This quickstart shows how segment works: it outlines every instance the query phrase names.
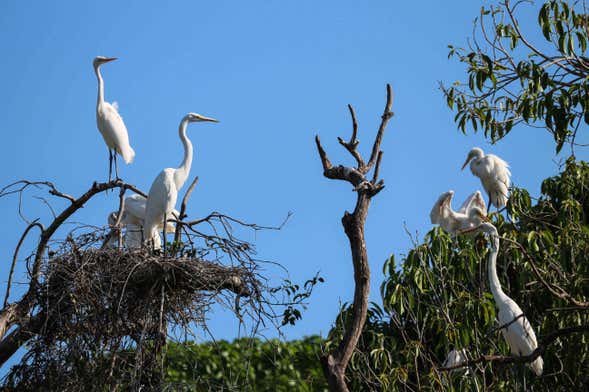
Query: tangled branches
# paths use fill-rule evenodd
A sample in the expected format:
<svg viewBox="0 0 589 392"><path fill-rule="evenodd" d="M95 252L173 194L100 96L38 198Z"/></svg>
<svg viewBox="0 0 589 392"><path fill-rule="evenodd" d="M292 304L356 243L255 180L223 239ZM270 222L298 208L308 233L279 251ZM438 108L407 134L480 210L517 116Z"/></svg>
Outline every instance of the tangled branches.
<svg viewBox="0 0 589 392"><path fill-rule="evenodd" d="M39 311L31 331L37 334L22 365L13 370L8 382L22 390L28 386L49 385L49 389L59 389L61 385L87 385L90 376L107 380L108 385L134 384L155 388L160 388L158 374L153 373L167 335L166 330L168 325L189 329L192 322L202 322L208 306L226 291L236 294L240 298L259 294L262 289L252 271L242 267L227 267L195 258L171 258L154 255L146 249L131 251L89 249L79 251L72 243L64 253L51 259L44 274L45 278L35 294L34 302L38 304ZM83 359L83 370L71 368ZM255 305L255 301L244 298L247 304ZM127 374L115 374L114 369Z"/></svg>
<svg viewBox="0 0 589 392"><path fill-rule="evenodd" d="M7 289L5 305L0 312L0 364L4 364L25 342L28 349L19 365L13 367L4 380L4 386L9 390L78 390L81 384L97 390L160 390L164 387L163 374L166 341L170 332L188 335L196 325L205 326L205 316L211 305L221 303L231 309L242 325L250 321L254 329L269 322L277 326L283 316L275 313L276 305L285 307L291 313L294 307L304 304L312 289L305 286L305 291L273 288L261 272L261 260L257 259L254 245L242 240L234 233L234 226L256 231L264 229L280 229L251 224L217 212L193 221L184 221L187 199L196 182L189 189L183 200L180 216L176 219L176 234L163 251L146 248L130 249L120 244L114 248L104 245L116 233L120 243L124 229L119 218L109 231L81 224L68 233L65 240L54 240L53 236L71 216L95 195L113 188L120 188L118 215L123 211L124 194L127 189L143 194L132 185L117 180L106 183L96 184L77 199L59 191L52 183L20 181L1 190L0 197L19 194L19 214L21 210L23 194L33 188L48 188L49 193L70 203L46 227L36 220L30 221L15 251L12 271L17 260L21 244L33 227L38 227L41 233L35 250L28 258L28 289L20 300L10 303L10 281Z"/></svg>

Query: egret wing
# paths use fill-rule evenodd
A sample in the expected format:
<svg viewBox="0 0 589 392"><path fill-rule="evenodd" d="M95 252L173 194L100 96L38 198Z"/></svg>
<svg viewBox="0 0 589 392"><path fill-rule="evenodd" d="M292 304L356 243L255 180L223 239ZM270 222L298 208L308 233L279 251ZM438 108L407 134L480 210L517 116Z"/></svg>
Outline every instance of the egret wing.
<svg viewBox="0 0 589 392"><path fill-rule="evenodd" d="M469 195L468 197L463 203L460 208L458 212L463 214L467 214L470 209L474 207L478 207L481 211L486 212L486 204L484 200L480 191L476 191Z"/></svg>
<svg viewBox="0 0 589 392"><path fill-rule="evenodd" d="M107 102L103 102L99 107L98 111L99 123L99 128L109 148L113 149L122 156L127 164L133 161L135 154L129 143L128 132L122 118L114 106Z"/></svg>
<svg viewBox="0 0 589 392"><path fill-rule="evenodd" d="M451 190L441 194L435 203L430 213L430 217L431 223L435 224L439 224L441 220L448 215L448 208L450 208L451 202L454 193L455 192Z"/></svg>
<svg viewBox="0 0 589 392"><path fill-rule="evenodd" d="M135 194L125 198L125 212L130 215L138 219L143 220L145 216L145 214L147 199L141 195Z"/></svg>

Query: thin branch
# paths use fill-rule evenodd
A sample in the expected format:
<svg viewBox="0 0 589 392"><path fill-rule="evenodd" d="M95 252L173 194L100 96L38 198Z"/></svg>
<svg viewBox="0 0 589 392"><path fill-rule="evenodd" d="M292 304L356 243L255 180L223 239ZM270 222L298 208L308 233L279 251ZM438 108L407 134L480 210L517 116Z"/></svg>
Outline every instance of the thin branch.
<svg viewBox="0 0 589 392"><path fill-rule="evenodd" d="M324 174L332 168L332 165L326 153L321 144L320 139L318 135L316 135L315 140L316 144L320 157L324 172Z"/></svg>
<svg viewBox="0 0 589 392"><path fill-rule="evenodd" d="M177 218L175 231L174 238L174 243L178 243L180 239L181 231L183 220L186 216L185 211L186 211L187 203L189 199L194 188L198 182L199 178L200 177L196 176L187 190L183 198L180 209L179 214Z"/></svg>
<svg viewBox="0 0 589 392"><path fill-rule="evenodd" d="M358 169L360 169L366 165L360 153L356 150L360 140L357 140L357 134L358 126L354 109L349 103L348 108L350 112L352 120L352 134L349 142L346 142L340 137L337 138L340 144L345 147L348 151L356 160L358 165Z"/></svg>
<svg viewBox="0 0 589 392"><path fill-rule="evenodd" d="M520 243L505 237L501 237L501 239L505 240L517 246L520 250L525 256L528 260L531 266L534 273L538 279L553 295L570 303L580 308L585 309L589 308L589 302L580 301L574 298L567 292L563 289L555 285L548 283L541 274L536 264L534 259ZM561 292L557 292L553 287L557 287Z"/></svg>
<svg viewBox="0 0 589 392"><path fill-rule="evenodd" d="M44 228L40 222L39 224L38 219L29 224L21 236L18 242L14 252L10 270L8 280L6 292L4 301L3 308L6 308L8 301L9 296L12 283L12 279L17 259L20 248L30 230L34 227L38 227L43 234Z"/></svg>
<svg viewBox="0 0 589 392"><path fill-rule="evenodd" d="M383 151L379 151L376 163L375 170L373 174L372 184L373 183L375 185L378 178Z"/></svg>
<svg viewBox="0 0 589 392"><path fill-rule="evenodd" d="M574 333L585 332L589 332L589 325L583 325L565 328L557 330L545 336L541 341L537 348L533 352L528 355L522 356L484 355L472 360L464 361L457 365L446 367L441 367L436 370L440 371L448 371L471 366L481 363L500 363L504 364L513 363L527 363L531 362L544 353L547 347L560 337L569 335Z"/></svg>
<svg viewBox="0 0 589 392"><path fill-rule="evenodd" d="M381 118L381 122L374 142L370 159L367 165L361 170L364 174L368 172L376 162L378 154L384 133L389 120L393 116L393 112L391 110L393 101L393 97L392 90L390 84L387 84L387 100L383 114Z"/></svg>

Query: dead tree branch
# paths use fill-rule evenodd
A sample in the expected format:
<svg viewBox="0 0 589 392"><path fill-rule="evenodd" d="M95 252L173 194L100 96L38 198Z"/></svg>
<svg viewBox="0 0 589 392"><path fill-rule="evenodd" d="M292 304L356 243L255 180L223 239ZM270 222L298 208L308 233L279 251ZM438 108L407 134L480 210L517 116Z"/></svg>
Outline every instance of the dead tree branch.
<svg viewBox="0 0 589 392"><path fill-rule="evenodd" d="M28 290L19 301L4 306L0 313L0 340L4 337L5 333L14 325L20 322L31 310L34 305L33 294L38 286L38 279L45 251L48 243L57 229L71 216L82 207L91 198L97 194L113 188L129 189L144 196L145 194L131 184L126 184L120 180L116 180L105 183L93 183L90 189L77 199L58 191L52 183L48 182L32 182L23 180L12 184L0 190L0 197L18 193L20 196L29 187L48 186L50 194L67 199L72 203L60 213L46 229L42 229L40 238L35 253L30 281ZM30 230L30 224L25 231Z"/></svg>
<svg viewBox="0 0 589 392"><path fill-rule="evenodd" d="M178 217L176 217L177 221L174 237L174 243L178 243L180 239L180 236L183 223L182 220L187 216L186 211L187 203L190 197L193 190L198 182L199 178L197 175L188 188L184 196L182 201L181 206Z"/></svg>
<svg viewBox="0 0 589 392"><path fill-rule="evenodd" d="M365 223L371 198L384 188L384 182L378 178L382 154L380 147L388 120L393 116L391 87L387 83L387 98L385 107L372 149L371 155L367 165L357 149L359 142L357 138L357 123L355 113L351 105L348 106L352 119L352 135L349 142L345 142L343 138L338 138L339 143L344 146L355 159L358 165L356 168L347 167L340 165L333 167L317 135L315 140L325 177L349 182L357 193L356 205L353 213L345 212L342 221L345 232L349 240L351 249L355 283L353 307L353 319L347 327L342 341L336 349L321 359L324 371L331 391L343 392L348 390L345 379L345 371L359 339L366 320L370 287L370 272L364 234ZM374 166L374 173L372 181L368 181L365 176Z"/></svg>

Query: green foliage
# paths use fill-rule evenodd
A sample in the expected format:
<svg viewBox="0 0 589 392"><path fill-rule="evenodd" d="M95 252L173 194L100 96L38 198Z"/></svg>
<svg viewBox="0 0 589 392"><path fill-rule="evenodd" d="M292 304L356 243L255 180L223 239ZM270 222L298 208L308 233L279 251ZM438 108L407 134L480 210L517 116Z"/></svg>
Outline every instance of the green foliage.
<svg viewBox="0 0 589 392"><path fill-rule="evenodd" d="M295 341L285 342L277 340L262 341L255 338L246 338L238 339L233 342L221 341L198 344L192 343L182 344L170 343L166 354L166 372L167 380L172 390L187 391L326 391L327 388L319 361L322 341L316 335Z"/></svg>
<svg viewBox="0 0 589 392"><path fill-rule="evenodd" d="M456 82L452 87L442 87L449 107L456 111L455 120L460 130L465 133L470 126L475 133L479 128L493 141L499 140L509 133L516 124L522 123L546 128L553 134L557 153L567 141L573 142L580 126L589 122L589 58L584 57L589 39L587 34L589 18L585 13L582 2L569 3L561 0L552 0L544 3L539 10L535 36L528 37L523 34L530 27L525 25L521 27L516 14L517 9L507 1L500 1L498 6L492 6L488 9L483 8L479 17L475 22L480 28L480 33L474 37L468 50L450 45L449 57L455 56L467 66L468 79L466 83Z"/></svg>
<svg viewBox="0 0 589 392"><path fill-rule="evenodd" d="M487 241L483 236L452 238L438 227L427 234L423 243L415 245L398 265L392 256L384 265L385 280L381 286L384 310L373 303L359 347L348 370L351 390L370 389L379 390L441 390L474 390L486 387L495 390L516 390L515 365L485 363L471 370L467 377L462 370L451 373L438 371L451 348L466 348L471 359L490 354L511 355L508 346L496 328L496 308L489 289L486 271ZM589 297L589 165L569 159L563 172L558 176L546 179L542 185L542 196L534 202L526 190L513 189L507 208L515 221L506 221L502 215L493 214L492 219L502 237L498 262L498 272L504 291L521 306L540 340L548 334L562 328L589 324L589 311L576 309L566 300L552 293L533 272L533 266L537 267L541 277L557 294L565 291L578 301L587 301ZM587 375L589 367L589 332L566 335L549 346L544 354L544 377L538 378L526 369L528 387L539 390L553 389L584 390L589 386ZM330 334L328 344L338 343L351 308L345 306Z"/></svg>

